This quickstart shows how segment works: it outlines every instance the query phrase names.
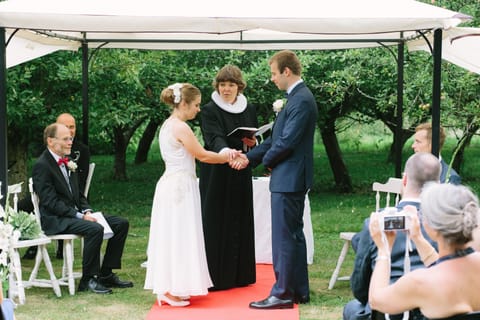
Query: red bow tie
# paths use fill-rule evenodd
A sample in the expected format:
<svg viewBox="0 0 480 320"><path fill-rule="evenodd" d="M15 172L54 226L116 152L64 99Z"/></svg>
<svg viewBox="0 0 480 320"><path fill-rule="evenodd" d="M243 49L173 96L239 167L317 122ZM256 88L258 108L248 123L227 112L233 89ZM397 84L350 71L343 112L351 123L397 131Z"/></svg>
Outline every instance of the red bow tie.
<svg viewBox="0 0 480 320"><path fill-rule="evenodd" d="M63 163L66 167L69 161L70 160L66 157L62 158L60 158L57 162L60 167Z"/></svg>

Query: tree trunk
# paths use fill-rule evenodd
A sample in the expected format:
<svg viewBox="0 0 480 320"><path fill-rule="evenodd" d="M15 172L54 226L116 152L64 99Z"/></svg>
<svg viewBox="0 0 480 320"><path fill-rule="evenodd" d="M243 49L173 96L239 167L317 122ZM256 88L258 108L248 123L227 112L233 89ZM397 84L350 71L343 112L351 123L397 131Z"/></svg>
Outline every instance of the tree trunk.
<svg viewBox="0 0 480 320"><path fill-rule="evenodd" d="M114 174L113 178L116 180L127 180L126 169L126 152L128 143L126 142L128 141L125 137L122 128L117 127L113 129L114 135L115 152L114 167Z"/></svg>
<svg viewBox="0 0 480 320"><path fill-rule="evenodd" d="M12 130L9 130L8 139L8 148L7 152L8 162L8 184L11 185L23 182L22 189L22 193L18 196L21 198L28 193L28 176L30 174L26 171L28 170L27 161L28 143L25 142L19 134L10 134Z"/></svg>
<svg viewBox="0 0 480 320"><path fill-rule="evenodd" d="M336 185L336 189L340 192L348 193L353 191L351 179L349 175L348 170L343 159L337 137L335 133L334 120L333 123L326 123L325 128L320 128L322 138L329 161L334 177Z"/></svg>
<svg viewBox="0 0 480 320"><path fill-rule="evenodd" d="M126 158L127 148L130 141L135 132L138 128L145 120L145 118L142 118L135 121L131 127L119 126L113 128L113 137L115 148L114 173L113 179L117 180L127 180L126 167Z"/></svg>
<svg viewBox="0 0 480 320"><path fill-rule="evenodd" d="M150 120L145 129L140 140L136 153L135 160L134 164L139 164L147 162L148 155L152 142L155 138L155 134L160 123L160 121L156 120Z"/></svg>
<svg viewBox="0 0 480 320"><path fill-rule="evenodd" d="M467 126L467 128L464 132L464 134L460 140L459 140L455 149L454 157L452 165L453 170L454 168L460 175L460 169L463 163L464 159L464 154L466 147L470 144L471 140L476 133L480 128L480 124L472 124L469 126Z"/></svg>
<svg viewBox="0 0 480 320"><path fill-rule="evenodd" d="M393 140L391 145L390 146L389 153L387 158L387 162L390 163L395 163L395 158L396 160L397 155L395 151L395 146L399 137L395 134L395 127L393 126L388 126L390 130L392 133ZM402 151L404 147L407 140L412 136L414 132L410 129L402 129L401 138L400 136L402 149ZM413 149L412 152L413 154Z"/></svg>

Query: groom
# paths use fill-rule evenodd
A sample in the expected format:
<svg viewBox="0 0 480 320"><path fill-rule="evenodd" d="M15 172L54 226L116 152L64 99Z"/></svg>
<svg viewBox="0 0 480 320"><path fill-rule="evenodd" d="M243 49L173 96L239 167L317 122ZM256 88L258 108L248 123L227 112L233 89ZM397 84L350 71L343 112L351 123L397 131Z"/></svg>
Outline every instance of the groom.
<svg viewBox="0 0 480 320"><path fill-rule="evenodd" d="M249 163L254 167L261 163L271 171L270 185L271 197L272 232L272 246L273 264L276 281L272 288L269 296L263 300L251 302L249 307L257 309L274 309L293 308L293 303L306 303L310 301L305 238L303 232L303 213L306 194L312 185L313 175L313 140L318 112L314 97L301 78L301 64L296 54L287 50L275 53L270 60L271 80L281 90L285 90L287 94L287 103L278 114L272 130L272 135L261 144L246 154L248 160L243 165Z"/></svg>
<svg viewBox="0 0 480 320"><path fill-rule="evenodd" d="M122 288L132 287L133 283L129 281L122 281L111 270L121 268L121 259L130 223L124 218L112 216L104 216L115 235L109 239L102 265L100 267L100 252L103 239L103 228L91 214L92 210L83 194L79 189L78 176L78 171L72 161L64 156L71 154L72 137L68 128L64 124L54 123L45 128L43 138L47 148L36 161L33 167L32 175L35 192L38 194L39 200L42 230L48 235L61 234L78 234L84 237L84 245L82 267L82 277L79 284L78 291L89 291L100 294L107 294L112 292L111 287Z"/></svg>

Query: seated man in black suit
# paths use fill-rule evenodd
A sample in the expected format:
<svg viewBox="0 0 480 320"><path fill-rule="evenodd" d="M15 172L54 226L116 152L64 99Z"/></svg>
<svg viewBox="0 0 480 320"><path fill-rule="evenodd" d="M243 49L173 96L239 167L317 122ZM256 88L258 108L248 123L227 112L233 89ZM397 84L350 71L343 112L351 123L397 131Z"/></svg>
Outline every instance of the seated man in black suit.
<svg viewBox="0 0 480 320"><path fill-rule="evenodd" d="M79 284L78 291L90 291L103 294L112 292L111 287L123 288L132 287L133 283L129 281L122 281L111 270L121 268L121 259L129 227L128 220L120 217L110 216L104 216L114 232L113 238L109 238L102 265L100 267L100 252L104 234L103 227L91 216L92 210L82 192L79 188L77 168L65 156L71 154L72 139L69 129L64 125L55 123L46 127L44 131L44 142L47 148L35 162L32 175L35 192L38 194L42 228L46 235L67 233L83 235L84 243L82 267L82 277Z"/></svg>
<svg viewBox="0 0 480 320"><path fill-rule="evenodd" d="M71 148L71 154L67 156L77 164L77 170L79 188L82 193L85 189L86 182L89 171L90 159L90 151L88 147L80 141L76 134L76 121L72 114L66 113L62 113L57 117L56 122L65 125L69 129L73 142ZM28 212L33 212L33 207L30 196L23 198L19 203L19 209ZM23 257L25 259L34 259L37 252L37 247L35 246L28 249ZM59 239L56 254L56 258L63 259L63 241Z"/></svg>
<svg viewBox="0 0 480 320"><path fill-rule="evenodd" d="M376 262L377 254L377 248L369 233L369 223L370 219L366 219L362 230L353 237L352 241L352 245L356 253L354 268L350 281L352 292L355 299L347 303L343 311L343 320L355 320L372 319L371 311L368 301L370 279ZM440 177L440 164L437 158L430 153L419 152L409 157L405 165L405 170L403 181L402 199L396 207L399 212L407 206L413 206L420 210L420 194L424 185L429 182L438 182ZM431 264L437 256L428 251L425 256L423 250L423 244L416 242L416 237L411 237L414 243L412 247L412 251L408 252L409 263L405 264L406 242L406 232L397 232L397 237L392 248L391 257L391 282L395 281L408 271L407 267L412 270L425 267L425 265ZM420 222L421 231L426 239L436 248L436 244L429 238ZM393 320L402 319L403 315L391 315L389 318Z"/></svg>

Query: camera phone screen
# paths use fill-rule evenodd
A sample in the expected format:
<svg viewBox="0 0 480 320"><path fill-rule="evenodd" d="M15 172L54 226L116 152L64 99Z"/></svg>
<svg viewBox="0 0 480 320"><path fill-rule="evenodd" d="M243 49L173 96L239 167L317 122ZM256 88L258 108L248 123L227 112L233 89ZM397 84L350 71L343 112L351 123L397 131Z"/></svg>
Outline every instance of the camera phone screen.
<svg viewBox="0 0 480 320"><path fill-rule="evenodd" d="M384 217L384 230L398 230L405 229L405 216L387 216L389 217Z"/></svg>

